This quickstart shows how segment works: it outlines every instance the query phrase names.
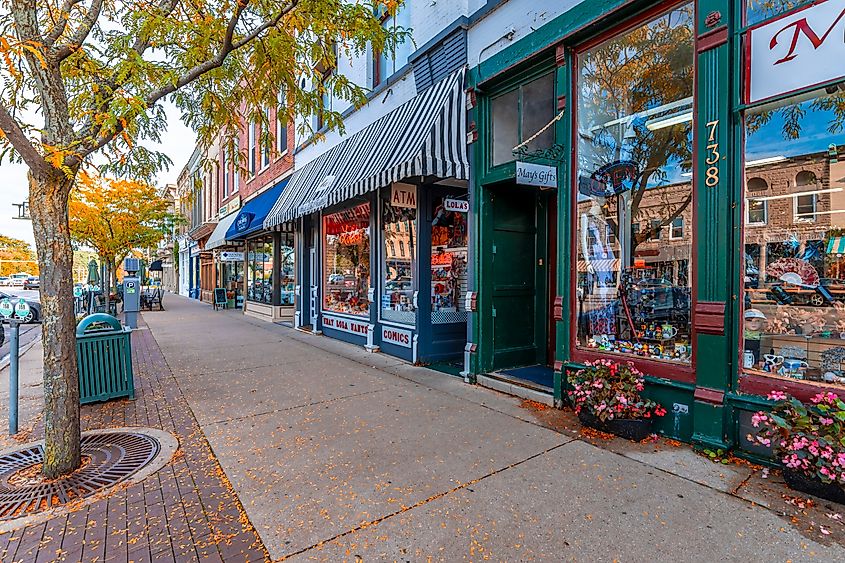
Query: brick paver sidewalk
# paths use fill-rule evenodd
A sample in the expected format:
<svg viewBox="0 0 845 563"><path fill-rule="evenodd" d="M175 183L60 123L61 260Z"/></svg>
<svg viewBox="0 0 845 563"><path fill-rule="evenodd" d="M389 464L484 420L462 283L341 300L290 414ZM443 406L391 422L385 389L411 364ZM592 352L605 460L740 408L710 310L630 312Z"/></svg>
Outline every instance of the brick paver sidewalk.
<svg viewBox="0 0 845 563"><path fill-rule="evenodd" d="M53 561L207 561L262 561L268 559L267 553L213 454L151 332L142 322L141 328L133 332L132 341L136 389L136 399L84 406L82 410L82 430L127 426L147 426L164 430L178 437L180 447L172 461L156 474L135 485L121 489L108 498L97 501L70 514L0 536L0 561L42 562ZM33 433L35 438L44 437L40 425Z"/></svg>

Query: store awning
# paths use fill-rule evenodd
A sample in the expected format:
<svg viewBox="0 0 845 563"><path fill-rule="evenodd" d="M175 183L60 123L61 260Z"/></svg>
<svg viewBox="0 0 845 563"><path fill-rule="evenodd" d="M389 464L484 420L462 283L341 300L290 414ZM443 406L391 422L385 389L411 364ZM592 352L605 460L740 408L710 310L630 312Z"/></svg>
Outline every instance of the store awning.
<svg viewBox="0 0 845 563"><path fill-rule="evenodd" d="M162 260L154 260L150 265L149 267L149 271L163 271L163 267Z"/></svg>
<svg viewBox="0 0 845 563"><path fill-rule="evenodd" d="M242 240L264 229L263 224L269 212L289 184L290 176L246 202L235 216L233 222L226 232L225 239L230 240Z"/></svg>
<svg viewBox="0 0 845 563"><path fill-rule="evenodd" d="M211 250L226 245L226 233L234 221L238 213L231 213L219 221L216 226L205 245L205 250Z"/></svg>
<svg viewBox="0 0 845 563"><path fill-rule="evenodd" d="M302 216L381 188L411 176L431 176L468 180L469 164L466 147L466 118L464 82L465 69L461 68L443 80L330 149L295 172L287 188L276 203L264 222L264 228L271 229Z"/></svg>
<svg viewBox="0 0 845 563"><path fill-rule="evenodd" d="M828 244L827 251L827 255L841 255L845 254L845 237L831 237L831 238Z"/></svg>

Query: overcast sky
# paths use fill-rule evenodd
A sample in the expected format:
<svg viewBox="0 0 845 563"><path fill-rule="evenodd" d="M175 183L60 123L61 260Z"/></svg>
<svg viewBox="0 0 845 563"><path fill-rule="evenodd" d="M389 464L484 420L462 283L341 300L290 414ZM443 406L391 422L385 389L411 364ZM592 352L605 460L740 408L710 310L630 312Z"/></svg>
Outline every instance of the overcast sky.
<svg viewBox="0 0 845 563"><path fill-rule="evenodd" d="M28 241L34 246L34 242L31 222L11 218L17 215L17 208L12 205L21 202L28 198L26 167L22 165L12 165L5 162L0 166L0 234ZM173 162L171 169L160 172L157 178L159 185L175 183L179 172L185 164L193 151L196 135L180 120L178 110L168 102L165 106L168 118L168 131L161 136L163 141L157 149L168 155Z"/></svg>

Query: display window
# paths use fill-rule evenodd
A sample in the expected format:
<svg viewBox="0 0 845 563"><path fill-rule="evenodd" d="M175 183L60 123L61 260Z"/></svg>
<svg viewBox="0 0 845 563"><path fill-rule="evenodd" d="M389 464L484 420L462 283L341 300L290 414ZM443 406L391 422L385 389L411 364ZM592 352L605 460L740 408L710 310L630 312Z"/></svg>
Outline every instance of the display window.
<svg viewBox="0 0 845 563"><path fill-rule="evenodd" d="M413 325L416 320L416 307L414 301L414 294L417 290L417 282L415 273L417 269L417 210L415 200L412 206L405 202L392 203L391 190L385 190L386 199L382 203L382 270L381 320ZM409 185L406 190L414 187Z"/></svg>
<svg viewBox="0 0 845 563"><path fill-rule="evenodd" d="M295 293L295 263L294 240L294 234L290 232L282 232L280 240L280 305L293 305Z"/></svg>
<svg viewBox="0 0 845 563"><path fill-rule="evenodd" d="M744 116L745 144L744 251L742 336L740 355L745 372L780 378L819 382L845 388L845 137L842 109L845 99L841 89L833 87L803 96L803 101L789 100L746 111Z"/></svg>
<svg viewBox="0 0 845 563"><path fill-rule="evenodd" d="M464 189L453 195L433 198L433 213L431 225L431 319L433 324L441 324L467 321L467 314L463 297L467 290L467 244L468 240L467 217L468 204L462 205L467 202L467 193Z"/></svg>
<svg viewBox="0 0 845 563"><path fill-rule="evenodd" d="M364 316L369 315L369 305L368 292L370 285L370 206L368 202L355 207L323 216L324 248L324 264L323 307L325 311Z"/></svg>
<svg viewBox="0 0 845 563"><path fill-rule="evenodd" d="M247 245L248 250L247 259L247 300L254 302L266 304L272 304L273 271L273 237L268 235L248 240Z"/></svg>
<svg viewBox="0 0 845 563"><path fill-rule="evenodd" d="M692 356L690 267L693 241L693 211L692 168L694 81L694 4L689 2L669 10L611 38L587 46L577 54L576 105L575 249L577 257L575 309L577 324L576 345L579 349L690 365Z"/></svg>
<svg viewBox="0 0 845 563"><path fill-rule="evenodd" d="M809 4L814 0L747 0L745 14L747 25L754 25L772 17L777 16L799 6Z"/></svg>
<svg viewBox="0 0 845 563"><path fill-rule="evenodd" d="M222 263L222 286L226 289L227 300L233 302L234 305L238 307L242 306L242 292L244 267L242 261L226 261Z"/></svg>

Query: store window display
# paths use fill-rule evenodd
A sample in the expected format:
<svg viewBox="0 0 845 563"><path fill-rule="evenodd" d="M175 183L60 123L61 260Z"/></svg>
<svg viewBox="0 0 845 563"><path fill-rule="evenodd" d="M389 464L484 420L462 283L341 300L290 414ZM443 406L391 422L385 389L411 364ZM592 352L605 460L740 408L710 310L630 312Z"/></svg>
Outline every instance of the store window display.
<svg viewBox="0 0 845 563"><path fill-rule="evenodd" d="M417 267L416 247L417 243L417 228L416 223L417 213L416 204L411 205L398 199L393 203L394 197L382 202L382 234L383 240L381 317L383 320L412 325L416 322L416 307L413 296L417 290L417 281L415 275ZM385 194L390 194L392 190L387 190Z"/></svg>
<svg viewBox="0 0 845 563"><path fill-rule="evenodd" d="M804 101L788 100L748 110L745 114L745 173L747 178L744 202L747 217L760 207L766 210L765 221L747 222L744 229L744 329L740 352L744 369L748 372L775 377L845 386L845 180L845 140L841 113L837 110L845 101L841 88L831 88L803 96Z"/></svg>
<svg viewBox="0 0 845 563"><path fill-rule="evenodd" d="M691 223L693 204L691 177L693 114L694 9L692 2L675 8L628 31L594 45L577 54L577 197L576 245L578 256L576 283L577 347L582 350L688 364L692 354L690 270L693 237L682 226Z"/></svg>
<svg viewBox="0 0 845 563"><path fill-rule="evenodd" d="M466 321L467 315L463 298L466 292L467 284L467 216L468 204L464 205L467 200L467 193L463 191L448 197L436 197L433 203L431 265L431 288L432 324L441 324Z"/></svg>
<svg viewBox="0 0 845 563"><path fill-rule="evenodd" d="M247 300L254 302L266 304L272 304L273 271L273 243L272 236L269 235L247 240L248 253L247 258Z"/></svg>
<svg viewBox="0 0 845 563"><path fill-rule="evenodd" d="M294 240L294 234L289 232L281 233L280 256L281 265L280 278L280 305L293 305L295 293L295 263Z"/></svg>
<svg viewBox="0 0 845 563"><path fill-rule="evenodd" d="M370 284L370 207L368 202L355 207L334 213L324 215L323 222L325 247L324 266L324 294L323 305L324 311L364 316L369 315L369 305L368 292Z"/></svg>

